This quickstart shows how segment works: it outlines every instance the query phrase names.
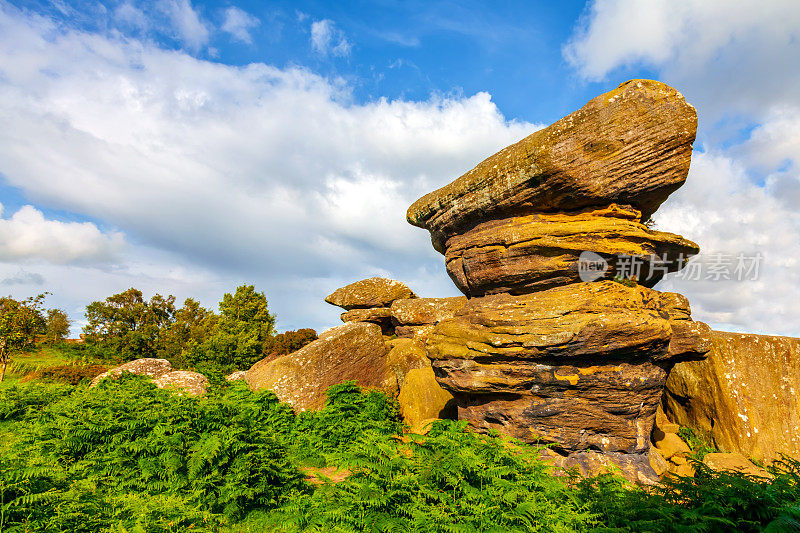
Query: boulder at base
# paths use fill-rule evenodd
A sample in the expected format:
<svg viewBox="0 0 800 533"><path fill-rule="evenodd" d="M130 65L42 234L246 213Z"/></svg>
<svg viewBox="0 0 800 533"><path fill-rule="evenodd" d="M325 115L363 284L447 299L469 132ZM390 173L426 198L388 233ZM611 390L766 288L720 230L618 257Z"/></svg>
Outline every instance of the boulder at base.
<svg viewBox="0 0 800 533"><path fill-rule="evenodd" d="M245 379L252 390L271 390L283 401L292 405L296 411L322 408L325 402L327 389L331 386L353 379L360 387L373 387L385 389L387 385L386 355L388 351L378 325L364 322L349 322L325 332L316 340L297 351L268 362L260 361L248 370Z"/></svg>
<svg viewBox="0 0 800 533"><path fill-rule="evenodd" d="M800 338L732 333L713 331L712 336L713 346L706 360L681 362L672 369L666 384L664 408L667 417L673 422L693 429L724 452L737 452L762 462L769 463L784 454L800 459Z"/></svg>
<svg viewBox="0 0 800 533"><path fill-rule="evenodd" d="M399 281L383 278L374 277L352 283L335 291L324 299L331 304L348 310L381 307L389 307L395 300L403 299L416 298L416 296L407 285Z"/></svg>
<svg viewBox="0 0 800 533"><path fill-rule="evenodd" d="M757 466L740 453L708 453L703 460L703 464L716 471L736 472L755 477L770 479L772 476L765 470Z"/></svg>
<svg viewBox="0 0 800 533"><path fill-rule="evenodd" d="M173 371L162 375L155 379L154 383L158 388L165 389L176 389L180 394L185 393L191 396L205 395L209 382L205 375L191 371Z"/></svg>
<svg viewBox="0 0 800 533"><path fill-rule="evenodd" d="M106 372L95 377L90 384L90 388L95 386L102 380L108 377L116 379L124 372L156 378L172 371L172 367L169 361L164 359L146 358L141 358L126 363L117 367L111 369Z"/></svg>
<svg viewBox="0 0 800 533"><path fill-rule="evenodd" d="M404 420L413 433L424 433L424 425L432 419L448 418L452 419L456 418L457 411L453 395L442 388L437 382L432 368L428 366L424 368L411 369L406 375L400 390L398 401L400 405L400 410Z"/></svg>

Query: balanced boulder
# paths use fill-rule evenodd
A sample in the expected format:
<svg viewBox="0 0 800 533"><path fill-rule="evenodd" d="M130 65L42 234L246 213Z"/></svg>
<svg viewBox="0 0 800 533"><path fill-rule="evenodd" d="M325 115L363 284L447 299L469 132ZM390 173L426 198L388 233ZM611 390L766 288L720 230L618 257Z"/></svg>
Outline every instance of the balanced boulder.
<svg viewBox="0 0 800 533"><path fill-rule="evenodd" d="M417 297L407 285L399 281L383 278L374 277L352 283L335 291L324 299L325 301L333 305L344 308L345 310L389 307L395 300L413 298Z"/></svg>
<svg viewBox="0 0 800 533"><path fill-rule="evenodd" d="M429 230L435 248L444 254L449 238L465 232L484 221L545 211L568 211L611 204L632 205L646 220L669 195L682 185L687 177L697 125L696 111L678 91L660 82L648 80L631 80L589 102L581 109L493 155L453 182L421 198L408 209L407 219L411 224Z"/></svg>

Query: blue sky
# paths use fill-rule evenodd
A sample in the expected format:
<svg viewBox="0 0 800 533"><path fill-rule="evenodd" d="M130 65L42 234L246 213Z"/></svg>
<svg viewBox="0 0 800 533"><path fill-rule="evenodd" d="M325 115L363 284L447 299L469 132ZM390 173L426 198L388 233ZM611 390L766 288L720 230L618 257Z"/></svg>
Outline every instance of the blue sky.
<svg viewBox="0 0 800 533"><path fill-rule="evenodd" d="M722 329L798 335L800 238L800 7L794 1L614 0L575 2L193 2L188 0L125 1L121 2L0 2L0 145L0 288L20 297L50 289L50 304L65 308L79 326L86 303L133 286L152 292L198 297L209 308L240 282L253 282L266 293L283 329L335 326L338 312L321 299L340 285L375 274L404 280L423 297L457 294L425 232L405 224L404 211L415 198L453 179L490 154L583 105L587 100L633 77L657 78L678 88L697 109L700 123L690 179L655 215L659 228L697 240L705 254L762 253L766 259L757 279L748 282L668 279L660 287L689 295L696 317Z"/></svg>

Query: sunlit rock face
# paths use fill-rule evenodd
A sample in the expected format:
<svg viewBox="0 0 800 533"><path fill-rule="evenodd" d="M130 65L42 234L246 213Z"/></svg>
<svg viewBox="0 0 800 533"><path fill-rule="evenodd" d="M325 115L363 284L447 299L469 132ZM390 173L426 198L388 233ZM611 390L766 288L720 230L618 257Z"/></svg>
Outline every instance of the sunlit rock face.
<svg viewBox="0 0 800 533"><path fill-rule="evenodd" d="M657 481L649 453L652 424L670 370L677 361L703 358L711 346L709 327L691 320L688 302L680 295L650 289L665 273L680 270L699 247L681 236L652 229L646 222L668 196L685 182L697 125L695 109L674 89L656 81L632 80L590 101L583 108L494 155L448 185L421 198L408 209L408 222L429 230L434 247L444 255L448 274L469 300L451 316L441 317L425 334L426 347L437 381L455 397L459 416L481 432L496 429L527 442L549 444L558 464L579 466L586 474L614 464L635 482ZM602 263L604 269L587 280L579 265L587 253ZM637 269L624 270L624 262L638 262ZM610 280L625 277L624 284Z"/></svg>

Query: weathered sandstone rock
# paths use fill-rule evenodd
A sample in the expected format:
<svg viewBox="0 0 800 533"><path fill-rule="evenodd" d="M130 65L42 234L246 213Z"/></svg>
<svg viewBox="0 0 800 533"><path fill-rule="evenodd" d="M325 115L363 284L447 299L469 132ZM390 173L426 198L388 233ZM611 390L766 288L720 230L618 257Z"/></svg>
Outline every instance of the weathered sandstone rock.
<svg viewBox="0 0 800 533"><path fill-rule="evenodd" d="M146 358L141 358L123 364L95 377L90 384L90 388L94 387L102 380L108 377L116 379L124 372L155 378L172 371L172 367L169 361L164 359Z"/></svg>
<svg viewBox="0 0 800 533"><path fill-rule="evenodd" d="M401 413L405 422L413 433L422 433L424 429L424 422L439 418L455 418L456 408L453 396L439 385L431 368L431 366L410 370L405 377L398 398Z"/></svg>
<svg viewBox="0 0 800 533"><path fill-rule="evenodd" d="M388 348L384 343L380 327L374 324L362 322L349 322L322 333L319 338L297 351L265 363L260 361L249 369L245 379L252 390L268 389L274 392L281 400L289 403L298 411L321 408L324 404L326 391L329 387L352 379L361 387L385 387L387 378L386 359Z"/></svg>
<svg viewBox="0 0 800 533"><path fill-rule="evenodd" d="M579 263L582 252L593 252L606 261L609 267L601 278L612 279L618 274L628 277L635 275L639 283L652 288L666 273L680 270L688 258L700 250L696 244L675 234L651 230L640 222L641 214L636 209L615 205L578 212L538 213L481 222L467 232L449 238L446 243L445 260L448 273L460 290L470 296L502 293L523 294L562 285L590 280L580 278Z"/></svg>
<svg viewBox="0 0 800 533"><path fill-rule="evenodd" d="M400 337L411 337L423 339L433 331L433 325L440 320L452 317L468 300L464 297L451 297L449 298L420 298L399 300L394 302L391 307L392 321L395 327L395 333Z"/></svg>
<svg viewBox="0 0 800 533"><path fill-rule="evenodd" d="M235 371L227 376L226 375L226 380L229 381L233 381L244 380L246 375L246 371L238 370L239 371Z"/></svg>
<svg viewBox="0 0 800 533"><path fill-rule="evenodd" d="M779 458L781 453L800 458L800 344L799 338L732 333L713 331L713 346L706 360L681 362L673 368L667 381L664 402L665 413L671 421L692 428L724 452L737 452L767 463Z"/></svg>
<svg viewBox="0 0 800 533"><path fill-rule="evenodd" d="M173 371L162 375L155 379L154 383L158 388L167 389L177 389L181 394L185 393L191 396L195 396L204 395L209 385L208 379L202 374L190 371Z"/></svg>
<svg viewBox="0 0 800 533"><path fill-rule="evenodd" d="M431 363L427 357L424 343L416 339L404 338L397 338L386 343L391 347L386 359L387 370L394 375L397 385L398 391L401 390L406 376L412 369L431 368Z"/></svg>
<svg viewBox="0 0 800 533"><path fill-rule="evenodd" d="M446 240L486 220L536 212L572 210L615 203L630 205L641 211L644 218L648 218L669 195L684 183L687 176L697 124L696 112L678 91L660 82L647 80L631 80L610 91L591 100L581 109L493 155L450 184L421 198L408 209L407 218L410 224L430 230L434 248L444 254Z"/></svg>
<svg viewBox="0 0 800 533"><path fill-rule="evenodd" d="M740 453L735 452L733 453L710 453L705 456L702 463L714 470L719 471L736 472L755 477L764 478L768 479L773 477L765 470L757 466Z"/></svg>
<svg viewBox="0 0 800 533"><path fill-rule="evenodd" d="M415 294L402 282L390 279L374 277L352 283L335 291L324 299L325 301L333 305L341 307L347 310L381 307L388 307L396 300L412 298L416 298Z"/></svg>
<svg viewBox="0 0 800 533"><path fill-rule="evenodd" d="M600 451L622 467L626 463L634 470L647 469L644 475L652 480L656 475L646 467L651 429L668 371L677 359L703 356L709 345L709 331L706 325L694 322L694 327L683 327L690 313L686 299L675 294L657 292L640 286L630 287L610 281L579 283L521 296L502 294L470 299L452 318L440 321L427 341L428 353L439 383L455 396L459 417L479 430L497 429L527 442L554 443L553 450L567 455ZM672 350L673 342L681 347Z"/></svg>
<svg viewBox="0 0 800 533"><path fill-rule="evenodd" d="M391 311L389 307L374 307L376 308L354 309L343 313L339 316L343 322L367 322L376 324L381 326L382 332L386 335L394 335L394 324L393 326Z"/></svg>

